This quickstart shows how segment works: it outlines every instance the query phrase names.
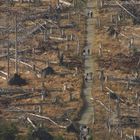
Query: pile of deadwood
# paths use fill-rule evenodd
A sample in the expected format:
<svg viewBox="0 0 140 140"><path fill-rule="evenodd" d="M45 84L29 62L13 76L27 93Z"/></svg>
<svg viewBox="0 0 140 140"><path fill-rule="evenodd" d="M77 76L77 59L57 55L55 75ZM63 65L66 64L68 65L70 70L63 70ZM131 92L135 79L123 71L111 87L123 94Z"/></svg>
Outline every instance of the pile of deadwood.
<svg viewBox="0 0 140 140"><path fill-rule="evenodd" d="M122 53L119 53L113 56L110 56L106 58L103 57L98 59L97 62L98 60L99 67L110 69L110 68L116 70L125 70L136 69L140 69L140 52L138 53L136 53L132 56L128 56Z"/></svg>
<svg viewBox="0 0 140 140"><path fill-rule="evenodd" d="M133 24L140 24L140 5L138 4L133 3L135 2L128 2L130 3L125 3L122 5L125 9L126 7L126 11L127 10L133 15L135 16L131 18L133 18Z"/></svg>

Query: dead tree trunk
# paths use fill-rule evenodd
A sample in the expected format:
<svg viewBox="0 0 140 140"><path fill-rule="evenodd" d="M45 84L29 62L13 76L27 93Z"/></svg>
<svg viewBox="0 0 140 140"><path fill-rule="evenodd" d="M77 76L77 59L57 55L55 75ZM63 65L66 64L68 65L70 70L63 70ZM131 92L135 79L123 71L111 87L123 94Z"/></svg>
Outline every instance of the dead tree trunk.
<svg viewBox="0 0 140 140"><path fill-rule="evenodd" d="M97 0L97 5L98 9L104 8L103 7L103 2L104 4L103 0Z"/></svg>
<svg viewBox="0 0 140 140"><path fill-rule="evenodd" d="M136 96L138 97L137 101L138 113L140 113L140 99L139 95Z"/></svg>
<svg viewBox="0 0 140 140"><path fill-rule="evenodd" d="M77 38L77 55L79 55L80 48L80 44L78 36Z"/></svg>
<svg viewBox="0 0 140 140"><path fill-rule="evenodd" d="M33 61L32 62L33 64L32 69L33 67L33 71L34 73L36 69L35 66L35 48L32 49L33 57Z"/></svg>
<svg viewBox="0 0 140 140"><path fill-rule="evenodd" d="M17 16L16 14L15 21L15 73L18 74L18 52L17 39Z"/></svg>
<svg viewBox="0 0 140 140"><path fill-rule="evenodd" d="M48 41L47 40L47 30L45 28L44 33L44 42Z"/></svg>
<svg viewBox="0 0 140 140"><path fill-rule="evenodd" d="M7 48L8 53L7 60L7 80L9 80L9 76L10 70L9 68L10 60L9 48L9 44L8 46L8 50Z"/></svg>
<svg viewBox="0 0 140 140"><path fill-rule="evenodd" d="M103 91L105 78L104 74L104 70L100 70L99 81L100 79L100 85L101 91Z"/></svg>
<svg viewBox="0 0 140 140"><path fill-rule="evenodd" d="M120 100L118 98L116 101L116 114L119 119L120 116Z"/></svg>
<svg viewBox="0 0 140 140"><path fill-rule="evenodd" d="M101 27L101 21L99 17L97 17L96 22L96 27L99 28Z"/></svg>
<svg viewBox="0 0 140 140"><path fill-rule="evenodd" d="M99 57L102 57L103 55L102 47L102 43L100 43L99 48Z"/></svg>

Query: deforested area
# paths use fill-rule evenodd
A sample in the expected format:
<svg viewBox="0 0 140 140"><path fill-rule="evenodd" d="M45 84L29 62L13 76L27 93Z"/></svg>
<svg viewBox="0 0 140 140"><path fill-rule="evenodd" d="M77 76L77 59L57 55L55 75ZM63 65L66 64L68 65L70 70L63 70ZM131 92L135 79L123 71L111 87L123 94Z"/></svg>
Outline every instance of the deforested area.
<svg viewBox="0 0 140 140"><path fill-rule="evenodd" d="M140 0L1 0L0 3L0 140L140 140L140 45Z"/></svg>
<svg viewBox="0 0 140 140"><path fill-rule="evenodd" d="M140 14L139 16L140 2L137 0L99 0L95 9L95 18L94 25L95 29L94 44L93 52L94 56L95 70L95 74L93 88L94 115L94 126L93 131L95 140L138 140L140 139L139 104L140 78L139 74L140 72L140 42L139 38L140 28Z"/></svg>
<svg viewBox="0 0 140 140"><path fill-rule="evenodd" d="M86 42L86 16L84 10L86 3L85 1L57 0L1 0L0 3L0 139L3 140L52 140L56 139L76 140L79 136L79 126L80 114L83 103L81 96L83 85L84 61L82 53Z"/></svg>

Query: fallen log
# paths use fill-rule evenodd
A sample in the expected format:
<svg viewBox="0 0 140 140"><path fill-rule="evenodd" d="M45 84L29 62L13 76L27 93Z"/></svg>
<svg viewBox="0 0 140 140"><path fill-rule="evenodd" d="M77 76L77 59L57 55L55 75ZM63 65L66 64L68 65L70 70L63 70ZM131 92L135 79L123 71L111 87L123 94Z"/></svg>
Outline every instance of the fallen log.
<svg viewBox="0 0 140 140"><path fill-rule="evenodd" d="M37 128L34 123L33 123L29 117L27 117L27 121L32 125L34 129L38 129Z"/></svg>
<svg viewBox="0 0 140 140"><path fill-rule="evenodd" d="M39 111L34 112L36 111L26 110L18 110L14 109L16 110L12 109L14 110L10 109L8 109L4 111L9 112L22 113L35 113Z"/></svg>
<svg viewBox="0 0 140 140"><path fill-rule="evenodd" d="M45 105L49 105L50 103L51 102L47 102L43 103L23 103L13 104L11 105L16 107L19 106L36 106Z"/></svg>
<svg viewBox="0 0 140 140"><path fill-rule="evenodd" d="M110 97L112 97L112 99L121 100L123 103L124 101L121 97L117 95L118 94L109 88L107 86L106 89L110 92L106 94L109 94Z"/></svg>
<svg viewBox="0 0 140 140"><path fill-rule="evenodd" d="M73 5L69 2L63 1L64 0L59 0L59 3L63 4L69 7L69 6Z"/></svg>
<svg viewBox="0 0 140 140"><path fill-rule="evenodd" d="M124 10L132 17L137 20L139 20L137 19L139 18L134 15L123 6L117 1L116 0L116 4L117 4Z"/></svg>
<svg viewBox="0 0 140 140"><path fill-rule="evenodd" d="M104 107L106 111L113 113L115 113L115 112L108 108L102 101L98 100L95 99L96 102L100 103L100 105Z"/></svg>
<svg viewBox="0 0 140 140"><path fill-rule="evenodd" d="M33 65L31 65L23 61L19 60L18 59L18 63L22 64L26 66L27 66L33 70ZM36 67L35 66L35 71L38 73L40 73L41 69L40 69ZM16 59L10 58L11 61L16 62Z"/></svg>
<svg viewBox="0 0 140 140"><path fill-rule="evenodd" d="M113 81L122 83L127 84L129 83L131 85L140 85L140 79L138 78L120 78L111 76L107 76L106 80L107 79L109 81Z"/></svg>
<svg viewBox="0 0 140 140"><path fill-rule="evenodd" d="M66 38L54 37L50 36L49 39L57 40L62 41L67 41L67 39Z"/></svg>
<svg viewBox="0 0 140 140"><path fill-rule="evenodd" d="M66 129L67 127L68 126L64 126L60 125L52 120L51 118L39 115L34 114L32 113L28 113L28 115L34 116L38 118L44 119L49 121L60 128Z"/></svg>

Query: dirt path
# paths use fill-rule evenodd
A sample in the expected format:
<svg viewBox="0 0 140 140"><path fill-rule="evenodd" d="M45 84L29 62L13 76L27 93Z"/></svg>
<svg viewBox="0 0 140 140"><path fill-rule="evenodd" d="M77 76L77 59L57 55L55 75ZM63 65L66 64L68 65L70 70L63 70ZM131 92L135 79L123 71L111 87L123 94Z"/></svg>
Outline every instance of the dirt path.
<svg viewBox="0 0 140 140"><path fill-rule="evenodd" d="M93 121L93 104L91 100L92 96L92 91L93 81L89 81L91 82L85 82L85 88L83 90L83 96L85 99L85 107L79 123L82 124L83 124L87 125L92 123ZM94 28L93 23L94 19L89 17L87 20L87 46L85 47L86 51L86 53L89 48L90 52L92 52L93 46L94 32ZM85 57L85 74L88 73L92 72L94 76L94 66L93 68L94 62L93 57L94 56L90 55ZM88 0L87 4L87 8L86 13L90 10L94 11L93 10L93 0Z"/></svg>

